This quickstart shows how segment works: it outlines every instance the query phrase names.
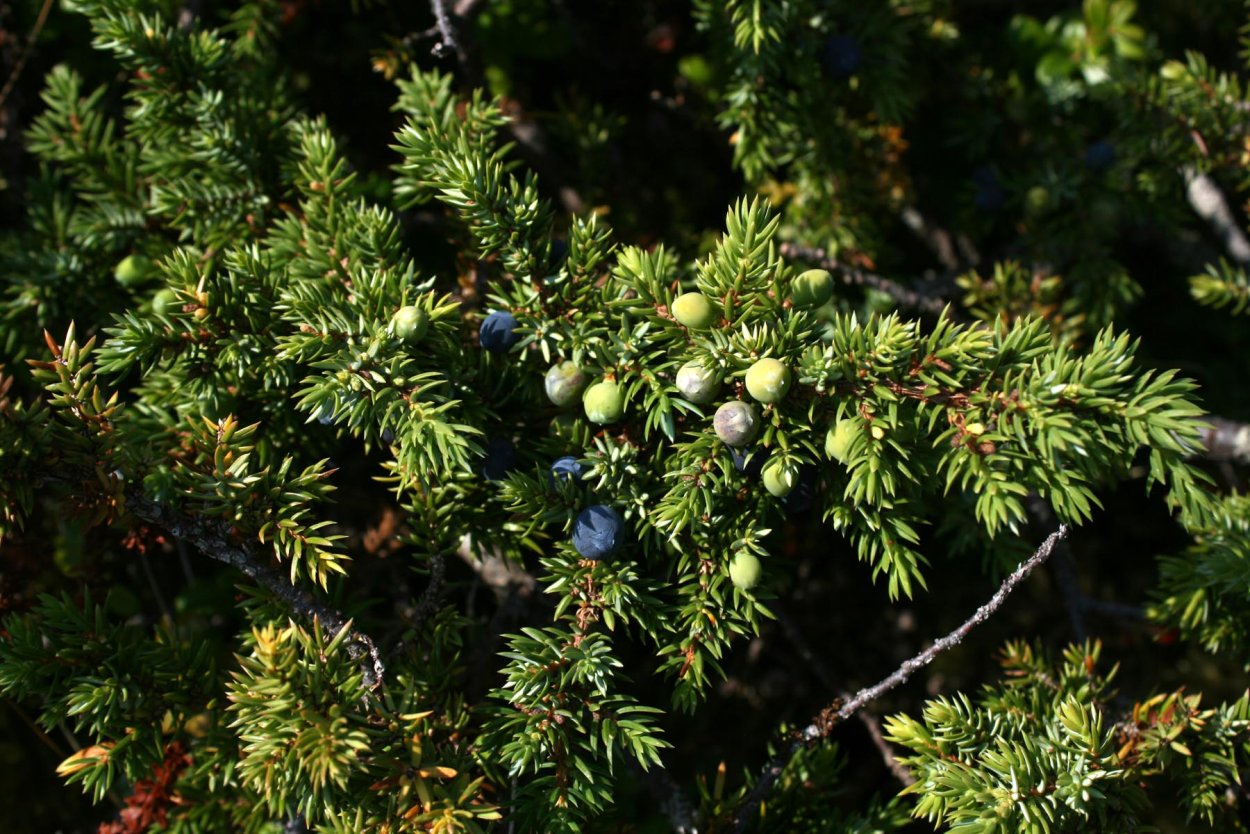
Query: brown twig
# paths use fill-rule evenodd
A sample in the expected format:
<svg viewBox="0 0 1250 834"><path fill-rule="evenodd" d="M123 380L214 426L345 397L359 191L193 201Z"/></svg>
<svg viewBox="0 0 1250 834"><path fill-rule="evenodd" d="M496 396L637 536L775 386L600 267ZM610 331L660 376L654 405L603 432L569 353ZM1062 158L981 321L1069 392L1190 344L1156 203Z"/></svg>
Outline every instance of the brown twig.
<svg viewBox="0 0 1250 834"><path fill-rule="evenodd" d="M5 102L15 86L34 50L35 43L47 19L53 4L52 0L45 0L28 37L25 45L4 85L0 90L0 108L3 108Z"/></svg>
<svg viewBox="0 0 1250 834"><path fill-rule="evenodd" d="M862 689L845 702L836 701L818 714L804 730L798 733L766 764L755 785L739 806L734 818L732 831L741 834L762 801L796 752L803 746L828 735L834 726L855 714L866 705L907 681L915 672L927 665L940 654L957 645L976 627L993 615L1003 604L1015 588L1049 557L1057 545L1067 537L1070 528L1062 524L1058 530L1050 535L1030 558L1023 562L1004 581L994 595L960 626L899 666L896 670L876 684Z"/></svg>
<svg viewBox="0 0 1250 834"><path fill-rule="evenodd" d="M190 516L152 500L136 489L127 490L126 501L128 510L137 518L166 530L174 537L185 541L213 559L235 567L264 587L302 617L316 620L335 633L347 627L349 636L345 646L350 657L362 664L365 684L372 690L383 682L385 666L372 639L354 627L342 614L318 601L304 589L293 585L244 545L233 543L229 523L221 520Z"/></svg>

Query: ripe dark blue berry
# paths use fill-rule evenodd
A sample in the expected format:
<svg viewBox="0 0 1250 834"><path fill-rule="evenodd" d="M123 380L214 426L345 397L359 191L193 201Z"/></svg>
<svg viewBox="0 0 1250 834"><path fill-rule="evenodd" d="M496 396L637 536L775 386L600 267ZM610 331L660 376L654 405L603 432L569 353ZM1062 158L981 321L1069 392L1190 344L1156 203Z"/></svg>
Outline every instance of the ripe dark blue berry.
<svg viewBox="0 0 1250 834"><path fill-rule="evenodd" d="M611 555L618 551L623 543L624 519L614 508L604 505L592 505L581 511L575 520L572 536L573 545L579 554L586 559L599 560Z"/></svg>
<svg viewBox="0 0 1250 834"><path fill-rule="evenodd" d="M765 448L758 448L749 449L729 447L736 470L751 479L759 476L765 462L770 454L770 450Z"/></svg>
<svg viewBox="0 0 1250 834"><path fill-rule="evenodd" d="M485 478L489 481L496 481L505 478L508 472L516 467L517 459L515 447L511 441L502 437L494 437L487 442L485 460L482 471Z"/></svg>
<svg viewBox="0 0 1250 834"><path fill-rule="evenodd" d="M977 208L986 212L995 211L1002 207L1006 199L1006 192L993 169L989 166L982 166L973 171L972 180L977 188L974 198L974 203Z"/></svg>
<svg viewBox="0 0 1250 834"><path fill-rule="evenodd" d="M591 473L593 467L588 463L571 456L564 456L555 460L550 466L551 480L553 485L561 478L578 483Z"/></svg>
<svg viewBox="0 0 1250 834"><path fill-rule="evenodd" d="M828 38L824 43L821 50L820 61L822 69L827 76L836 80L843 80L851 77L858 71L862 62L862 49L858 39L848 35L835 35Z"/></svg>
<svg viewBox="0 0 1250 834"><path fill-rule="evenodd" d="M550 244L548 260L550 267L555 268L559 267L567 257L569 248L567 242L561 239L553 239Z"/></svg>
<svg viewBox="0 0 1250 834"><path fill-rule="evenodd" d="M790 492L778 500L789 515L801 515L813 507L816 494L817 479L814 467L805 466L800 468L797 482Z"/></svg>
<svg viewBox="0 0 1250 834"><path fill-rule="evenodd" d="M479 342L482 348L494 352L505 352L518 342L521 337L515 331L517 324L515 317L509 312L503 311L497 311L489 314L486 319L482 322L479 333Z"/></svg>
<svg viewBox="0 0 1250 834"><path fill-rule="evenodd" d="M1107 140L1099 140L1089 145L1086 150L1084 159L1086 167L1091 171L1097 173L1106 171L1114 165L1116 157L1115 146Z"/></svg>

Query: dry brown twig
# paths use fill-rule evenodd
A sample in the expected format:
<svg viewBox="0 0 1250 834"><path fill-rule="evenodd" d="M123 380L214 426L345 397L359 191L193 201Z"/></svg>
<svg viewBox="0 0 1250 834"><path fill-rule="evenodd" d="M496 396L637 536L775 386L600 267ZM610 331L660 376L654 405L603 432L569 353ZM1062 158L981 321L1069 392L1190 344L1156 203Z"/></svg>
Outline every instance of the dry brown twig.
<svg viewBox="0 0 1250 834"><path fill-rule="evenodd" d="M35 43L45 24L53 4L52 0L45 0L20 55L17 59L11 72L0 91L0 109L3 107L21 75L34 49Z"/></svg>

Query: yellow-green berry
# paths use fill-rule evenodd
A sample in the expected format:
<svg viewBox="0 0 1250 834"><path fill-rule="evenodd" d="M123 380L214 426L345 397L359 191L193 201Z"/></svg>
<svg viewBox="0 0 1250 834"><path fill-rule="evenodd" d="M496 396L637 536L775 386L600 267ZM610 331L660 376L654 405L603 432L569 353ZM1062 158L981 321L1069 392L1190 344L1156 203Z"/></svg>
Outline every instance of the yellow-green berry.
<svg viewBox="0 0 1250 834"><path fill-rule="evenodd" d="M393 332L397 338L406 343L413 343L422 339L428 330L429 318L425 310L413 305L401 307L394 315L391 321Z"/></svg>
<svg viewBox="0 0 1250 834"><path fill-rule="evenodd" d="M759 559L753 554L746 551L739 551L732 560L729 569L729 573L732 583L741 590L749 590L757 584L760 577L762 566Z"/></svg>
<svg viewBox="0 0 1250 834"><path fill-rule="evenodd" d="M178 302L178 295L175 290L168 288L164 288L157 292L153 298L152 304L153 312L159 315L174 311Z"/></svg>
<svg viewBox="0 0 1250 834"><path fill-rule="evenodd" d="M720 376L717 371L705 368L695 361L691 361L682 366L678 371L676 377L676 385L686 399L693 403L704 404L711 402L719 391L721 384Z"/></svg>
<svg viewBox="0 0 1250 834"><path fill-rule="evenodd" d="M146 281L154 276L153 264L149 259L141 255L133 254L124 258L116 265L114 274L116 282L124 287L136 286Z"/></svg>
<svg viewBox="0 0 1250 834"><path fill-rule="evenodd" d="M774 403L780 401L786 395L792 380L791 370L784 364L775 358L763 358L754 363L746 374L745 382L747 390L755 400L765 403Z"/></svg>
<svg viewBox="0 0 1250 834"><path fill-rule="evenodd" d="M762 482L766 490L775 497L780 498L785 497L797 486L799 479L799 467L793 463L778 458L770 461L764 466L761 475Z"/></svg>
<svg viewBox="0 0 1250 834"><path fill-rule="evenodd" d="M845 418L838 421L829 430L826 437L825 450L828 456L844 464L849 461L849 453L859 427L858 422L855 418Z"/></svg>
<svg viewBox="0 0 1250 834"><path fill-rule="evenodd" d="M621 419L625 410L625 397L623 389L614 381L601 381L589 387L583 396L583 404L586 416L591 422L601 425L613 423Z"/></svg>
<svg viewBox="0 0 1250 834"><path fill-rule="evenodd" d="M717 313L711 301L701 293L695 292L689 292L677 297L671 305L671 312L674 318L681 324L693 330L700 330L709 328L717 319Z"/></svg>
<svg viewBox="0 0 1250 834"><path fill-rule="evenodd" d="M1034 218L1040 217L1051 208L1051 193L1045 186L1037 185L1027 191L1025 197L1025 211L1028 216Z"/></svg>
<svg viewBox="0 0 1250 834"><path fill-rule="evenodd" d="M794 306L804 308L816 308L826 303L832 298L834 287L834 281L831 273L823 269L812 269L804 272L795 278L792 284L790 300Z"/></svg>
<svg viewBox="0 0 1250 834"><path fill-rule="evenodd" d="M758 420L755 409L750 403L737 400L732 400L720 406L714 416L713 423L715 433L722 442L731 447L739 447L747 445L754 437L758 428Z"/></svg>

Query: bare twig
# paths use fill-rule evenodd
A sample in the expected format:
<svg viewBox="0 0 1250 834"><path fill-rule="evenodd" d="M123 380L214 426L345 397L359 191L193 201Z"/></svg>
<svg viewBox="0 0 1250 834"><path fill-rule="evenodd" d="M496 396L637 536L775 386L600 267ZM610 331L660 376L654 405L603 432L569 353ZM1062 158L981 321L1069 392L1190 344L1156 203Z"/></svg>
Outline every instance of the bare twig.
<svg viewBox="0 0 1250 834"><path fill-rule="evenodd" d="M652 796L658 803L661 811L667 819L672 830L678 834L698 834L698 829L694 821L694 810L688 798L667 772L659 767L645 771L642 775L645 783Z"/></svg>
<svg viewBox="0 0 1250 834"><path fill-rule="evenodd" d="M189 516L150 499L136 489L130 489L126 496L128 510L137 518L166 530L176 538L184 540L208 556L238 569L264 587L302 617L316 620L335 633L348 627L349 638L345 644L348 655L362 664L365 683L371 690L382 684L385 667L376 646L370 637L357 629L340 613L318 601L302 588L292 585L278 572L266 564L247 547L233 542L228 523L221 520Z"/></svg>
<svg viewBox="0 0 1250 834"><path fill-rule="evenodd" d="M960 265L950 233L930 221L913 206L905 206L900 215L903 223L927 245L944 268L951 271L958 270Z"/></svg>
<svg viewBox="0 0 1250 834"><path fill-rule="evenodd" d="M1206 417L1202 419L1211 427L1204 432L1203 441L1208 459L1219 461L1232 461L1244 464L1250 463L1250 425L1218 417Z"/></svg>
<svg viewBox="0 0 1250 834"><path fill-rule="evenodd" d="M462 50L457 40L446 6L445 0L430 0L436 23L441 39L435 46L434 54L440 56L449 50L454 52L463 59Z"/></svg>
<svg viewBox="0 0 1250 834"><path fill-rule="evenodd" d="M898 760L883 733L881 729L879 718L873 713L863 709L856 715L865 726L873 743L881 754L887 767L898 781L905 786L909 786L915 783L916 779L907 768Z"/></svg>
<svg viewBox="0 0 1250 834"><path fill-rule="evenodd" d="M485 693L495 668L492 664L500 635L515 621L521 619L535 598L538 587L536 579L519 565L506 559L497 553L487 553L479 556L470 537L465 536L456 554L474 570L484 584L491 588L497 602L497 609L488 627L486 636L478 642L468 666L468 675L465 689L471 700Z"/></svg>
<svg viewBox="0 0 1250 834"><path fill-rule="evenodd" d="M426 590L417 606L412 618L412 624L415 628L419 628L435 614L441 601L444 586L445 564L445 556L442 552L433 554L430 561L430 578Z"/></svg>
<svg viewBox="0 0 1250 834"><path fill-rule="evenodd" d="M1084 619L1084 605L1085 597L1080 588L1077 577L1075 560L1067 540L1058 543L1055 550L1055 557L1052 563L1068 616L1074 640L1081 642L1086 639L1087 631ZM1054 512L1046 500L1035 494L1029 497L1028 503L1031 516L1044 528L1051 528L1055 522Z"/></svg>
<svg viewBox="0 0 1250 834"><path fill-rule="evenodd" d="M206 0L185 0L184 4L179 14L178 20L178 24L181 29L188 32L193 26L196 20L202 16Z"/></svg>
<svg viewBox="0 0 1250 834"><path fill-rule="evenodd" d="M537 580L519 565L506 559L497 553L489 553L479 556L475 552L475 548L471 539L466 535L457 551L459 558L472 568L486 585L491 588L499 601L516 592L524 597L530 597L537 589Z"/></svg>
<svg viewBox="0 0 1250 834"><path fill-rule="evenodd" d="M481 0L458 0L453 9L454 15L459 18L466 19L472 16L478 9L481 4Z"/></svg>
<svg viewBox="0 0 1250 834"><path fill-rule="evenodd" d="M837 684L824 662L814 653L798 628L786 613L774 607L773 611L787 638L802 657L808 668L826 689L837 693L838 697L844 699L851 697L849 692ZM873 743L877 748L886 766L899 782L905 785L912 785L916 780L911 774L898 760L881 732L879 722L875 716L864 709L857 716L866 728Z"/></svg>
<svg viewBox="0 0 1250 834"><path fill-rule="evenodd" d="M21 53L15 63L13 68L0 91L0 109L3 107L22 73L34 49L35 43L41 31L45 24L53 4L52 0L44 0L43 4Z"/></svg>
<svg viewBox="0 0 1250 834"><path fill-rule="evenodd" d="M1146 617L1145 612L1140 606L1124 603L1096 599L1088 597L1082 597L1081 603L1083 608L1088 611L1110 617L1130 620L1143 621Z"/></svg>
<svg viewBox="0 0 1250 834"><path fill-rule="evenodd" d="M1193 166L1183 166L1182 172L1186 185L1186 194L1191 206L1197 214L1213 228L1229 256L1240 265L1250 265L1250 242L1238 225L1223 194L1213 179Z"/></svg>
<svg viewBox="0 0 1250 834"><path fill-rule="evenodd" d="M929 291L908 288L891 279L843 264L828 256L824 249L803 246L791 243L783 243L780 250L783 256L809 262L835 273L844 284L855 286L867 286L888 294L901 306L936 315L941 313L948 303L946 299Z"/></svg>
<svg viewBox="0 0 1250 834"><path fill-rule="evenodd" d="M943 652L957 645L976 627L993 615L1003 604L1014 589L1051 555L1056 546L1067 537L1070 528L1062 524L1058 530L1050 535L1030 558L1017 567L1004 581L994 595L960 626L899 666L895 671L873 686L862 689L845 702L836 701L818 714L804 730L796 734L765 766L754 787L740 805L734 819L732 831L741 834L778 777L798 750L804 745L827 736L834 726L855 714L866 705L907 681L913 673L922 668Z"/></svg>
<svg viewBox="0 0 1250 834"><path fill-rule="evenodd" d="M175 539L175 546L186 582L192 585L195 581L195 576L189 560L185 544L181 539Z"/></svg>
<svg viewBox="0 0 1250 834"><path fill-rule="evenodd" d="M142 570L155 598L163 619L171 629L176 627L176 621L152 570L149 559L142 549L139 553L139 560Z"/></svg>
<svg viewBox="0 0 1250 834"><path fill-rule="evenodd" d="M32 720L18 704L8 698L2 698L3 703L10 707L43 744L49 748L57 758L58 763L67 758L67 754L39 725Z"/></svg>

